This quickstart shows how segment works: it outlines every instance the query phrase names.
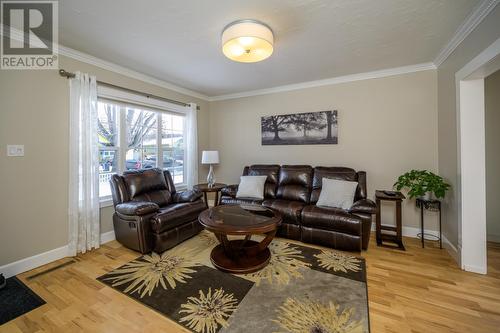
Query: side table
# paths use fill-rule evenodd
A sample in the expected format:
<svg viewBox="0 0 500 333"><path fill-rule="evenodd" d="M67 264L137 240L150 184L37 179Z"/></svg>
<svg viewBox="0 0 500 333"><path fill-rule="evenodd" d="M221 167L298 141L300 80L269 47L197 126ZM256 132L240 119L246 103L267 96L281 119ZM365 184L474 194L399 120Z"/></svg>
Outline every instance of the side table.
<svg viewBox="0 0 500 333"><path fill-rule="evenodd" d="M425 236L436 237L439 241L440 250L442 248L442 236L441 227L442 229L441 220L441 201L432 199L431 200L420 198L416 198L416 207L420 208L421 214L421 233L417 235L421 237L422 248L426 247L425 246ZM439 237L434 235L425 233L424 230L424 209L431 211L439 211Z"/></svg>
<svg viewBox="0 0 500 333"><path fill-rule="evenodd" d="M207 183L201 183L203 184L198 184L193 186L193 189L198 191L203 192L203 195L206 206L208 207L208 204L207 193L215 193L215 197L214 206L217 206L219 203L219 192L228 185L221 183L216 183L211 187L209 187Z"/></svg>
<svg viewBox="0 0 500 333"><path fill-rule="evenodd" d="M401 192L385 191L380 190L376 190L375 195L377 208L376 217L376 237L377 245L379 246L383 245L383 241L387 241L392 242L397 244L400 249L405 250L402 240L402 213L401 204L405 197ZM396 208L396 226L382 225L381 220L381 201L388 201L395 202ZM396 233L392 234L383 233L384 230ZM386 194L390 193L394 195Z"/></svg>

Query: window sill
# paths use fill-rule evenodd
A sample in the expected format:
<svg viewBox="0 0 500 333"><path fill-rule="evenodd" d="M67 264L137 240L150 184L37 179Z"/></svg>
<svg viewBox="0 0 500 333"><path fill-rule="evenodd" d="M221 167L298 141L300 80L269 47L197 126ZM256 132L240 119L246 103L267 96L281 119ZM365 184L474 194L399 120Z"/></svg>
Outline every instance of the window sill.
<svg viewBox="0 0 500 333"><path fill-rule="evenodd" d="M175 185L176 191L186 191L188 188L186 184L178 184L180 185Z"/></svg>
<svg viewBox="0 0 500 333"><path fill-rule="evenodd" d="M113 202L111 198L104 197L106 198L101 198L100 201L100 208L103 208L113 206Z"/></svg>

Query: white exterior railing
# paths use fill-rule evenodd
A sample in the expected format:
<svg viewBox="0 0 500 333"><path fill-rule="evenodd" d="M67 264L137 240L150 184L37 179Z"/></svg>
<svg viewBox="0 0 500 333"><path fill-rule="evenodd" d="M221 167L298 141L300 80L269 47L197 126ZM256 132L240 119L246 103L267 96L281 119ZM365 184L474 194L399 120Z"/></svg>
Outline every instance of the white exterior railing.
<svg viewBox="0 0 500 333"><path fill-rule="evenodd" d="M111 178L113 174L116 174L113 172L108 172L106 173L100 173L99 176L99 183L108 183Z"/></svg>

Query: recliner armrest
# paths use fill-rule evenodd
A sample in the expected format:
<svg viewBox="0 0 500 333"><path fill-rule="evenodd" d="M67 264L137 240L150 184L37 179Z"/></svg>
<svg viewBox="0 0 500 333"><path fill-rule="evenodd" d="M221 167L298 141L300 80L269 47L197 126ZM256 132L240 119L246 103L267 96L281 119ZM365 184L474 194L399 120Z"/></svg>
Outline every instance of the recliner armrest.
<svg viewBox="0 0 500 333"><path fill-rule="evenodd" d="M238 190L238 184L234 184L236 185L229 185L225 187L221 190L221 195L224 196L228 196L234 198L235 198Z"/></svg>
<svg viewBox="0 0 500 333"><path fill-rule="evenodd" d="M139 215L137 216L145 215L159 211L159 207L156 203L144 201L139 201L135 202L133 201L128 202L116 205L116 211L121 214L130 216Z"/></svg>
<svg viewBox="0 0 500 333"><path fill-rule="evenodd" d="M376 207L377 209L376 203L369 199L362 199L355 202L354 203L349 210L350 214L355 212L359 213L374 214L376 213Z"/></svg>
<svg viewBox="0 0 500 333"><path fill-rule="evenodd" d="M202 197L202 193L198 191L188 190L186 191L180 192L176 192L173 197L173 202L176 203L194 202Z"/></svg>

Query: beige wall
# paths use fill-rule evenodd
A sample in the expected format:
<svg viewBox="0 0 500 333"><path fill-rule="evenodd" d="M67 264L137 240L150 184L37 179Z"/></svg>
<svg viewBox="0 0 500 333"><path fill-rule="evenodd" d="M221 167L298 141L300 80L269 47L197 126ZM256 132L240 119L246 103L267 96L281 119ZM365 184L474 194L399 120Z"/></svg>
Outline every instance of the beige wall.
<svg viewBox="0 0 500 333"><path fill-rule="evenodd" d="M100 80L186 102L197 102L201 108L198 119L199 129L199 149L220 149L222 163L215 169L218 180L230 183L237 182L243 165L253 163L308 163L314 165L344 165L368 172L369 196L377 188L389 188L400 173L412 168L424 168L440 172L453 186L444 203L444 234L454 244L458 244L457 183L458 179L455 90L454 74L476 55L500 37L500 6L497 6L436 71L428 71L397 76L210 103L101 69L69 58L61 57L59 65L69 71L81 71L96 74ZM68 130L68 84L54 71L0 71L0 265L47 251L67 244ZM339 110L339 144L328 146L285 146L277 147L260 145L260 116L276 114L333 109ZM418 227L418 216L413 202L407 201L404 208L404 225ZM25 144L26 157L6 157L6 144ZM104 208L101 212L102 233L112 230L111 218L112 208ZM427 225L429 229L437 228L433 215ZM207 169L200 166L200 179L204 179Z"/></svg>
<svg viewBox="0 0 500 333"><path fill-rule="evenodd" d="M69 92L67 80L60 77L56 71L16 71L0 71L0 266L31 256L63 246L67 245L68 142L68 114ZM208 125L208 103L200 100L155 86L61 56L60 67L70 71L80 71L95 74L99 80L177 100L197 103L202 108L198 113L199 147L200 151L206 148L209 134ZM6 157L6 144L25 144L25 157ZM101 213L102 233L112 230L111 214L113 208L104 208ZM199 178L204 178L203 168Z"/></svg>
<svg viewBox="0 0 500 333"><path fill-rule="evenodd" d="M457 138L457 125L455 79L455 73L476 56L500 37L500 30L499 26L500 18L500 6L497 6L482 22L459 46L444 63L439 66L438 71L438 116L439 168L440 174L446 178L452 185L452 189L447 195L446 199L443 203L443 234L453 245L458 246L458 231L459 217L458 213L459 191L459 170L457 150L458 149Z"/></svg>
<svg viewBox="0 0 500 333"><path fill-rule="evenodd" d="M221 162L215 169L218 181L236 184L245 165L257 163L302 164L333 166L345 166L367 171L369 196L373 198L375 189L391 189L392 185L400 174L413 168L436 171L438 167L437 144L437 78L435 69L409 74L340 84L210 103L210 148L219 150ZM317 111L337 109L339 113L339 145L272 146L261 146L260 116L276 114ZM419 218L413 201L407 200L404 206L404 225L415 227L419 226ZM436 230L436 221L435 216L430 215L425 227ZM387 213L388 218L393 216Z"/></svg>
<svg viewBox="0 0 500 333"><path fill-rule="evenodd" d="M485 105L486 157L486 182L487 234L490 241L500 242L500 207L498 197L498 190L500 187L500 94L500 70L485 79Z"/></svg>

